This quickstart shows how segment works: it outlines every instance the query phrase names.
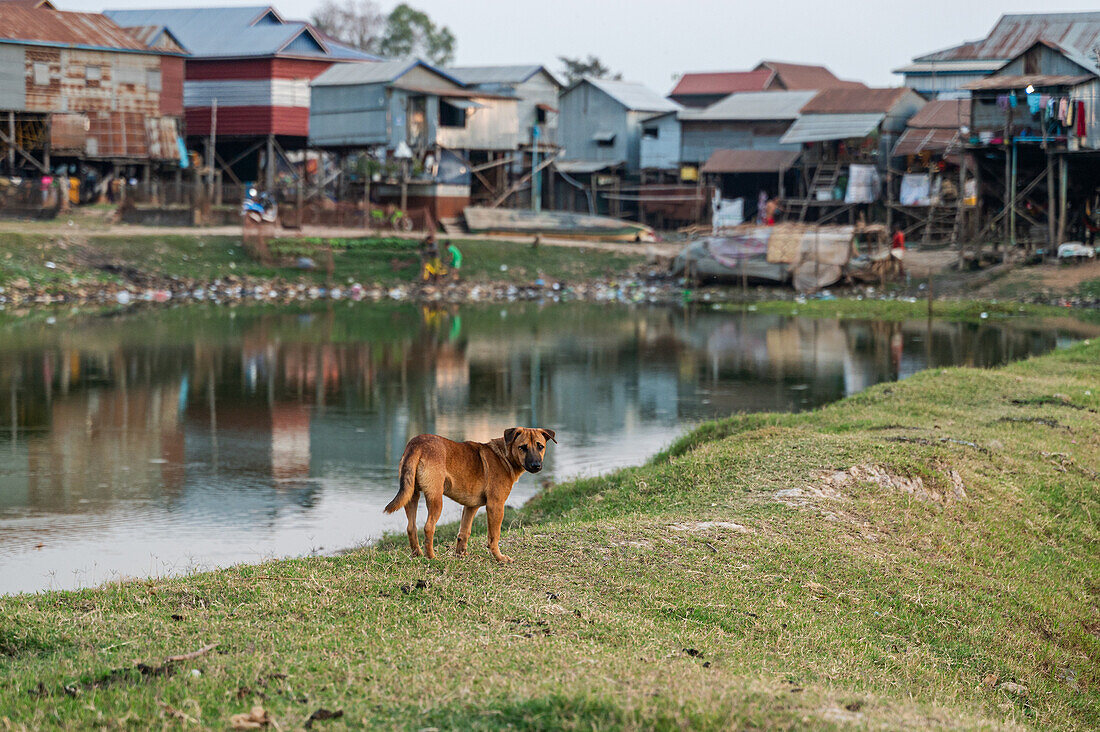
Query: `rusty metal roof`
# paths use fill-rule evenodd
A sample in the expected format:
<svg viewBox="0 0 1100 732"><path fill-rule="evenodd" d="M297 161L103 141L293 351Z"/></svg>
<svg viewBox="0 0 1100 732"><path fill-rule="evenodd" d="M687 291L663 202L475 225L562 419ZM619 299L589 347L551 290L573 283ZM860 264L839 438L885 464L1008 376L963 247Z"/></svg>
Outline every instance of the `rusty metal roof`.
<svg viewBox="0 0 1100 732"><path fill-rule="evenodd" d="M37 8L25 3L0 2L0 41L11 42L27 42L39 44L150 53L158 53L128 33L107 16L101 14L58 11L45 8Z"/></svg>
<svg viewBox="0 0 1100 732"><path fill-rule="evenodd" d="M790 168L801 154L799 150L757 150L735 149L719 149L714 151L701 168L701 172L708 173L776 173Z"/></svg>
<svg viewBox="0 0 1100 732"><path fill-rule="evenodd" d="M956 147L960 134L958 129L936 128L909 128L900 137L892 152L892 157L901 157L918 154L922 152L943 153L949 149Z"/></svg>
<svg viewBox="0 0 1100 732"><path fill-rule="evenodd" d="M985 39L967 42L950 48L915 58L914 61L933 61L994 59L1005 60L1015 57L1039 40L1044 40L1085 53L1100 44L1100 12L1080 12L1073 13L1006 14L1001 17Z"/></svg>
<svg viewBox="0 0 1100 732"><path fill-rule="evenodd" d="M842 80L835 76L829 69L824 66L772 61L762 61L755 70L769 70L775 73L781 86L788 90L821 90L843 88L867 88L862 82Z"/></svg>
<svg viewBox="0 0 1100 732"><path fill-rule="evenodd" d="M962 89L979 91L984 90L1021 90L1031 85L1037 88L1072 86L1094 79L1093 75L1033 75L1018 76L991 76L963 85Z"/></svg>
<svg viewBox="0 0 1100 732"><path fill-rule="evenodd" d="M670 96L711 95L726 95L739 92L764 91L768 86L775 73L767 69L757 69L750 71L722 72L691 72L683 74L671 92Z"/></svg>
<svg viewBox="0 0 1100 732"><path fill-rule="evenodd" d="M884 88L865 88L832 89L822 91L803 107L802 114L850 114L887 113L907 95L913 93L908 87Z"/></svg>
<svg viewBox="0 0 1100 732"><path fill-rule="evenodd" d="M970 124L970 115L971 107L969 99L951 99L947 100L936 100L929 102L912 116L907 123L908 127L921 129L940 128L957 130L959 127Z"/></svg>

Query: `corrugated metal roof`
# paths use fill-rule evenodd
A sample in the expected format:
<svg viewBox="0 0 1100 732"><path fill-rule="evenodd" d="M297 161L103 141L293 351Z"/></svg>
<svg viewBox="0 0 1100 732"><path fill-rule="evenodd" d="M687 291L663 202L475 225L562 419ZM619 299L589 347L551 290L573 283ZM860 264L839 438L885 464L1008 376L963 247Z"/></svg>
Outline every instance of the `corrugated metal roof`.
<svg viewBox="0 0 1100 732"><path fill-rule="evenodd" d="M339 44L339 48L330 48L322 36L308 23L283 21L270 7L262 6L238 7L154 9L134 10L130 9L108 10L104 13L123 26L166 26L194 57L226 58L276 55L281 53L304 56L333 57L361 60L378 60L376 56L364 53ZM317 40L316 49L296 48L288 52L286 48L304 33Z"/></svg>
<svg viewBox="0 0 1100 732"><path fill-rule="evenodd" d="M803 114L845 114L888 113L905 95L915 93L907 87L890 88L834 89L822 91L802 109Z"/></svg>
<svg viewBox="0 0 1100 732"><path fill-rule="evenodd" d="M773 72L767 69L759 69L750 71L724 72L691 72L683 74L671 92L670 96L711 95L719 94L724 95L740 92L762 91L768 87L768 82L773 78Z"/></svg>
<svg viewBox="0 0 1100 732"><path fill-rule="evenodd" d="M892 73L923 73L956 74L991 72L1001 67L1004 63L1000 58L990 60L966 60L916 61L910 64L894 69Z"/></svg>
<svg viewBox="0 0 1100 732"><path fill-rule="evenodd" d="M459 86L463 86L460 81L424 60L416 58L403 58L364 64L336 64L311 81L313 86L339 86L384 83L392 83L414 68L420 66Z"/></svg>
<svg viewBox="0 0 1100 732"><path fill-rule="evenodd" d="M661 96L643 84L632 82L585 77L580 83L589 83L613 98L629 110L636 111L667 112L680 110L681 106Z"/></svg>
<svg viewBox="0 0 1100 732"><path fill-rule="evenodd" d="M797 118L802 108L816 96L818 92L811 91L788 91L748 92L731 95L701 110L682 110L679 115L682 120L689 121L762 120L791 120Z"/></svg>
<svg viewBox="0 0 1100 732"><path fill-rule="evenodd" d="M900 137L892 152L892 157L902 157L926 152L941 153L956 145L959 135L959 129L935 128L909 128Z"/></svg>
<svg viewBox="0 0 1100 732"><path fill-rule="evenodd" d="M621 166L625 163L621 160L607 161L597 161L576 160L572 161L555 161L553 165L558 170L565 173L574 174L588 174Z"/></svg>
<svg viewBox="0 0 1100 732"><path fill-rule="evenodd" d="M856 114L805 114L794 122L779 141L785 144L840 140L866 137L876 130L885 117L885 113L860 113Z"/></svg>
<svg viewBox="0 0 1100 732"><path fill-rule="evenodd" d="M542 71L552 78L557 85L562 86L556 76L543 66L538 64L525 64L523 65L476 66L459 66L445 67L445 71L466 85L497 84L507 85L512 84L521 84Z"/></svg>
<svg viewBox="0 0 1100 732"><path fill-rule="evenodd" d="M1089 75L1025 75L1021 76L991 76L963 85L961 89L974 90L1021 90L1030 85L1040 88L1071 86L1085 82L1096 77Z"/></svg>
<svg viewBox="0 0 1100 732"><path fill-rule="evenodd" d="M907 126L911 128L941 128L957 130L959 127L970 124L970 116L971 104L969 99L950 99L946 100L936 100L929 102L912 116L907 122Z"/></svg>
<svg viewBox="0 0 1100 732"><path fill-rule="evenodd" d="M57 11L19 3L0 3L0 39L11 41L21 41L99 49L156 52L129 34L110 18L101 14Z"/></svg>
<svg viewBox="0 0 1100 732"><path fill-rule="evenodd" d="M701 168L703 173L776 173L790 168L801 154L799 150L748 150L720 149L714 151Z"/></svg>
<svg viewBox="0 0 1100 732"><path fill-rule="evenodd" d="M781 85L788 90L820 90L842 88L865 88L864 83L839 79L827 67L816 65L771 61L763 61L757 66L757 70L764 69L775 72Z"/></svg>
<svg viewBox="0 0 1100 732"><path fill-rule="evenodd" d="M915 58L913 62L965 59L992 59L1007 60L1016 56L1041 39L1055 43L1065 48L1071 48L1087 54L1090 50L1100 45L1100 11L1072 13L1006 14L1001 17L985 39L968 42L946 49Z"/></svg>

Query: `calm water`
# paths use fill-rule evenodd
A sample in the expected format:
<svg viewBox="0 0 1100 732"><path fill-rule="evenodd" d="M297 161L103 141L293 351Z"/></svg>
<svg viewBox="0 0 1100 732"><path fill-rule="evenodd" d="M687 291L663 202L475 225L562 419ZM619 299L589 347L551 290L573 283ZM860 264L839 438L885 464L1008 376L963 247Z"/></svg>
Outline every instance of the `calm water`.
<svg viewBox="0 0 1100 732"><path fill-rule="evenodd" d="M406 305L337 305L324 310L183 308L54 324L15 323L0 330L0 593L90 586L121 577L161 575L277 557L336 551L403 528L404 515L384 516L380 508L396 493L396 465L408 437L431 431L457 439L491 440L512 425L552 426L560 444L550 447L542 475L521 477L509 503L519 506L544 481L597 473L643 461L696 422L738 411L808 409L882 381L903 378L931 364L989 366L1055 348L1074 339L1073 334L1042 325L887 323L580 304L485 306L432 310ZM459 512L448 500L443 520L457 519Z"/></svg>

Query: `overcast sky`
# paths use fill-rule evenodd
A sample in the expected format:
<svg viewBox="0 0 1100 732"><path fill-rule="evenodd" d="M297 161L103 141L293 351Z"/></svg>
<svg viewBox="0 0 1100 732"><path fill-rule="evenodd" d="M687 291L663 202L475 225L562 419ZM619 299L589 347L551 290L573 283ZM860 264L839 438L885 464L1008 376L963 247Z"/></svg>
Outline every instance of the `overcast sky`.
<svg viewBox="0 0 1100 732"><path fill-rule="evenodd" d="M737 2L727 0L458 0L411 0L409 4L426 11L437 22L449 26L456 36L458 65L542 63L557 71L557 57L596 55L626 79L643 82L662 93L669 92L679 72L747 69L763 59L825 64L839 76L878 86L900 84L900 77L889 73L914 56L985 36L1002 13L1096 10L1099 0L1057 0L1053 8L1042 2L1008 5L990 0L923 0L919 2L788 0ZM105 0L54 0L61 9L97 11L109 7L259 5L264 2L215 2L204 0ZM320 0L275 3L275 7L288 19L306 19ZM385 11L397 3L384 0L379 3Z"/></svg>

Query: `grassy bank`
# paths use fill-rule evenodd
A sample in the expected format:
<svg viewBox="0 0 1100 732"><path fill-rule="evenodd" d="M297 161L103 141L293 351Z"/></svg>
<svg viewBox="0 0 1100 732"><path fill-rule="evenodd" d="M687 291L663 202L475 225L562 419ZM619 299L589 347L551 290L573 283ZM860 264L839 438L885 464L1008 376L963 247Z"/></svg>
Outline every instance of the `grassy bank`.
<svg viewBox="0 0 1100 732"><path fill-rule="evenodd" d="M896 321L928 318L929 306L927 300L912 300L905 299L881 300L844 298L827 300L775 300L749 304L722 304L721 308L732 311L747 311L784 315L799 315L813 317L865 318ZM962 321L1063 317L1068 315L1085 321L1100 322L1100 313L1094 310L1065 308L1049 305L1005 301L957 300L935 300L932 304L932 314L935 319Z"/></svg>
<svg viewBox="0 0 1100 732"><path fill-rule="evenodd" d="M0 598L0 727L168 726L226 728L230 716L261 704L283 729L300 727L319 707L344 714L314 728L361 725L388 728L710 728L835 726L1096 728L1100 721L1100 449L1100 341L996 370L939 369L878 387L821 410L794 415L750 415L706 425L645 466L553 487L507 518L502 548L518 561L495 566L484 551L484 518L479 518L469 559L410 560L403 538L339 557L287 561L86 591ZM216 643L216 648L188 661L164 660ZM450 550L456 532L449 526L436 540Z"/></svg>
<svg viewBox="0 0 1100 732"><path fill-rule="evenodd" d="M0 288L22 282L51 293L108 283L177 277L186 280L209 281L230 276L324 283L327 278L327 249L332 245L332 280L339 285L351 282L389 286L415 282L418 271L417 241L409 239L378 238L316 240L298 239L274 240L269 247L281 265L266 267L248 256L239 237L166 235L114 237L103 235L56 236L0 233ZM531 282L540 276L549 281L576 282L600 277L621 275L625 270L644 262L644 251L624 252L544 246L534 249L525 244L501 241L455 240L464 257L461 275L467 281L489 282L506 281ZM294 267L297 257L312 257L318 268L308 271Z"/></svg>

